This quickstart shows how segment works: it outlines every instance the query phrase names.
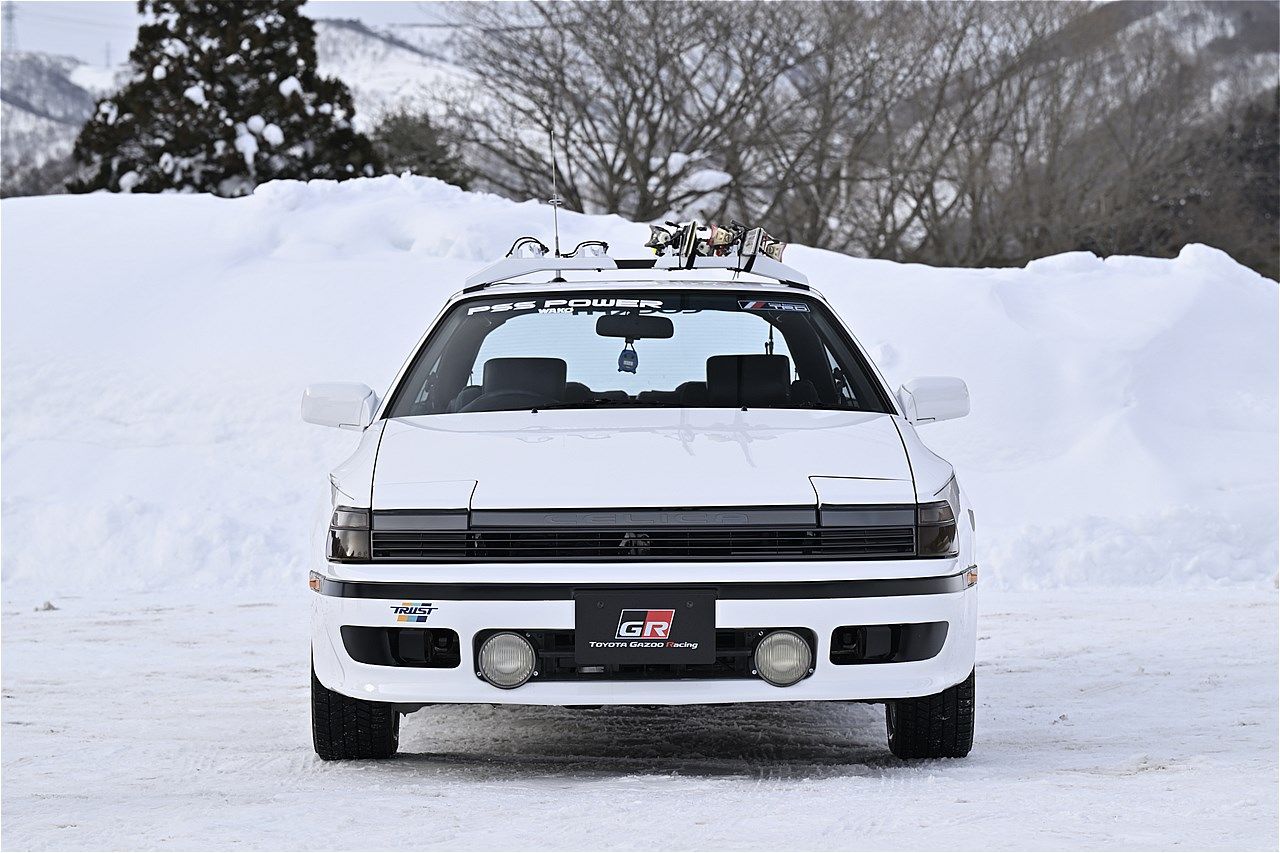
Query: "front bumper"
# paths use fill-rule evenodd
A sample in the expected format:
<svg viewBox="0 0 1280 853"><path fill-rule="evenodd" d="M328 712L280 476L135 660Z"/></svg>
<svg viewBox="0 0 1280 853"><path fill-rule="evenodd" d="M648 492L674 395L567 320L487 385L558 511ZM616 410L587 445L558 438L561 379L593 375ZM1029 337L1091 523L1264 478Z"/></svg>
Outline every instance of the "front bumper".
<svg viewBox="0 0 1280 853"><path fill-rule="evenodd" d="M312 652L316 676L326 688L353 697L392 703L484 703L550 705L685 704L823 700L877 700L934 694L964 680L974 667L976 636L976 589L964 580L939 586L941 578L965 578L964 572L928 560L919 565L921 577L911 579L901 560L893 565L894 584L875 578L818 585L801 584L759 585L753 592L729 582L716 604L716 627L795 626L810 628L816 636L813 674L793 686L779 689L758 678L602 681L533 681L513 690L498 689L476 676L471 651L476 633L493 629L573 629L575 616L574 601L562 593L572 582L545 585L547 599L539 598L540 583L510 584L512 599L502 598L502 585L456 583L426 587L453 597L431 596L431 610L422 627L456 630L462 650L460 666L444 669L371 665L358 662L346 652L341 626L405 627L392 608L405 606L412 584L390 583L383 566L376 581L357 586L331 581L320 585L323 592L314 596ZM840 666L831 662L832 631L841 626L922 623L948 622L947 636L939 653L927 660ZM691 566L682 583L700 586L717 585L716 580L699 578L709 567ZM625 589L653 581L627 583L614 569L613 583ZM784 595L801 587L804 597L768 597L772 588ZM404 577L420 577L421 567L405 567ZM351 567L333 566L334 575L349 574ZM871 567L863 563L857 572L865 578ZM931 594L928 590L941 588L955 590ZM594 578L582 584L600 588ZM955 574L938 576L945 567Z"/></svg>

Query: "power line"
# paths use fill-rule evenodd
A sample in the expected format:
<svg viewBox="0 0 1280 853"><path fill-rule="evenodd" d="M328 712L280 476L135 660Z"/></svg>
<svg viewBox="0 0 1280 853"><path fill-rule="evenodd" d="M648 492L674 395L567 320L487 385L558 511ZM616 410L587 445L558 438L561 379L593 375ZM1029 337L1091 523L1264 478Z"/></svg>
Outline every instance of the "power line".
<svg viewBox="0 0 1280 853"><path fill-rule="evenodd" d="M23 9L23 15L48 23L67 24L74 26L116 30L120 27L99 20L56 14L52 14L42 11L33 11L29 9ZM10 2L6 6L12 7L14 3Z"/></svg>
<svg viewBox="0 0 1280 853"><path fill-rule="evenodd" d="M467 22L447 23L397 22L393 22L382 26L403 28L426 29L455 30L475 29L482 32L506 32L548 29L548 25L542 24L515 24L492 26L486 26Z"/></svg>
<svg viewBox="0 0 1280 853"><path fill-rule="evenodd" d="M17 51L16 10L15 4L11 2L5 2L3 10L3 25L4 29L3 46L3 51L12 53Z"/></svg>

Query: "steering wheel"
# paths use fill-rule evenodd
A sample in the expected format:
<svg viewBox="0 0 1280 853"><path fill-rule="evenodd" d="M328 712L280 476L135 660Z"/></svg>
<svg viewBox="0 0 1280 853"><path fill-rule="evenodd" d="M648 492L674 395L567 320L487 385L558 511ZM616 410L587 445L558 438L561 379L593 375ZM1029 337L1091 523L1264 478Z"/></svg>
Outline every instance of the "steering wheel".
<svg viewBox="0 0 1280 853"><path fill-rule="evenodd" d="M461 413L530 409L554 404L562 401L540 394L521 391L500 391L488 394L483 394L458 410Z"/></svg>

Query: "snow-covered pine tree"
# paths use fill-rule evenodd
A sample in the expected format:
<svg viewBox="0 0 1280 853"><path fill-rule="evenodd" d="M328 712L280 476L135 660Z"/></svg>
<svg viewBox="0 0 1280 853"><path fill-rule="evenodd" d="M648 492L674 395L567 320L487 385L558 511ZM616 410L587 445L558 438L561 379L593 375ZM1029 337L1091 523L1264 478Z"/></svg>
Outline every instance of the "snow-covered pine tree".
<svg viewBox="0 0 1280 853"><path fill-rule="evenodd" d="M120 93L102 100L76 140L74 155L81 169L68 187L75 193L104 189L130 192L191 191L230 196L246 194L259 183L279 178L340 180L379 173L379 161L368 139L351 127L354 109L350 93L341 81L317 74L314 23L299 12L303 0L139 0L139 10L146 18L130 57L135 77Z"/></svg>

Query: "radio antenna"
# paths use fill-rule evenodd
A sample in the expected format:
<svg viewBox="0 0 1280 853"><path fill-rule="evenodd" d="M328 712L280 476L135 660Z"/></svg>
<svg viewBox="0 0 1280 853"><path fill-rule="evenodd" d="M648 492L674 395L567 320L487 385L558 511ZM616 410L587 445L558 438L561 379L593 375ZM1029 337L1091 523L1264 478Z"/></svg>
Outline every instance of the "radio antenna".
<svg viewBox="0 0 1280 853"><path fill-rule="evenodd" d="M554 122L549 122L548 133L551 164L551 174L553 185L553 193L548 202L553 209L554 254L557 258L562 257L561 253L558 226L558 209L563 203L563 199L559 196L558 189L557 166L554 141Z"/></svg>

